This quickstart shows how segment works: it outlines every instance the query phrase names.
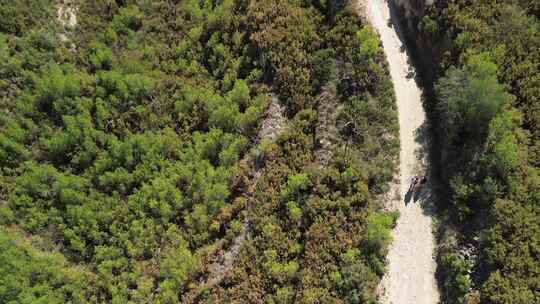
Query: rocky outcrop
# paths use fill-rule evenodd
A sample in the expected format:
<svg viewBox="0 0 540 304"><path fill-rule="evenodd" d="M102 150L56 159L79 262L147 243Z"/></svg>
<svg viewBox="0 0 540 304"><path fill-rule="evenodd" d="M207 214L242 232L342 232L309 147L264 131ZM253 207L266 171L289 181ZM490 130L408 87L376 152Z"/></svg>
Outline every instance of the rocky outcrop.
<svg viewBox="0 0 540 304"><path fill-rule="evenodd" d="M60 40L65 43L69 43L69 39L67 33L74 28L77 24L77 17L78 7L74 0L60 0L58 4L57 15L57 19L63 28L61 33L59 33ZM75 45L70 43L70 49L75 49Z"/></svg>

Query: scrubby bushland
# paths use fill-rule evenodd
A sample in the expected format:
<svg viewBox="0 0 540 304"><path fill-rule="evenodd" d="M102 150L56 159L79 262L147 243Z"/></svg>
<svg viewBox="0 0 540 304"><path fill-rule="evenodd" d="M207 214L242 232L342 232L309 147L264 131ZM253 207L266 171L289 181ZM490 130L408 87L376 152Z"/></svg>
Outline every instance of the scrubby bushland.
<svg viewBox="0 0 540 304"><path fill-rule="evenodd" d="M56 1L0 1L0 225L0 278L0 303L176 303L204 276L205 258L219 240L237 231L244 216L252 222L252 239L247 243L234 270L223 283L199 297L201 301L215 297L233 301L315 302L321 300L352 303L375 301L375 288L384 269L384 257L395 215L383 213L373 197L385 191L394 173L398 148L396 116L393 94L376 34L357 20L345 1L196 1L80 1L77 13L78 25L66 35L70 42L61 42L56 16ZM250 169L241 167L240 160L248 151L268 103L268 92L274 89L292 121L277 143L261 146L264 170L254 206L243 206L244 181ZM329 86L336 87L340 132L332 163L323 169L313 161L317 96Z"/></svg>
<svg viewBox="0 0 540 304"><path fill-rule="evenodd" d="M455 0L451 1L435 1L435 5L425 5L419 1L408 1L408 20L411 25L410 38L426 48L417 51L424 54L435 52L436 63L433 96L426 102L431 111L432 122L442 150L439 159L442 169L442 178L448 188L451 197L445 210L458 229L458 234L444 233L439 254L440 267L446 289L445 301L449 303L540 303L540 266L538 259L540 244L540 106L540 80L538 73L540 66L540 22L538 18L538 4L534 1L485 1L475 2Z"/></svg>
<svg viewBox="0 0 540 304"><path fill-rule="evenodd" d="M380 208L374 196L387 190L387 184L393 177L398 149L396 112L391 84L385 68L383 52L373 29L361 26L356 16L350 10L342 10L330 16L322 5L288 14L296 9L284 0L254 3L248 11L253 15L271 4L284 9L272 14L264 27L260 27L254 36L270 33L277 27L284 26L277 33L294 33L307 30L295 28L311 24L310 41L319 41L319 50L303 43L303 52L317 63L312 71L310 84L314 84L304 97L295 92L297 100L308 101L293 117L287 129L274 143L265 147L264 154L264 174L257 187L255 198L245 215L250 219L250 238L246 243L233 270L220 285L201 294L198 300L202 303L230 302L272 303L376 303L376 286L384 270L384 262L390 238L389 230L395 222L397 215L376 211ZM340 108L337 123L339 134L331 159L325 168L313 162L319 143L314 142L318 115L312 95L320 91L327 96L332 96L328 87L338 87L336 96ZM294 22L298 17L304 20ZM282 44L280 39L274 43Z"/></svg>

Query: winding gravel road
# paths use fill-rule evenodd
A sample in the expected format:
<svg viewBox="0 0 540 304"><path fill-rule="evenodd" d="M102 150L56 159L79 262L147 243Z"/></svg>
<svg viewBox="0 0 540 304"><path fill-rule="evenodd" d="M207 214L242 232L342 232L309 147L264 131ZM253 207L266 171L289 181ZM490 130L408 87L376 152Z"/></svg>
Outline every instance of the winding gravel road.
<svg viewBox="0 0 540 304"><path fill-rule="evenodd" d="M399 117L401 148L400 155L400 185L395 185L399 190L401 199L391 202L390 209L399 210L401 215L393 232L393 242L389 249L388 258L388 270L381 283L381 302L387 304L434 304L439 302L439 296L434 273L437 266L434 259L435 243L432 227L432 218L422 205L429 205L430 196L429 183L425 185L422 193L417 201L407 192L413 177L424 173L426 160L424 150L425 144L422 131L425 120L425 114L421 100L421 91L414 79L414 70L409 64L407 51L401 39L399 24L395 18L393 4L383 0L359 0L359 11L367 18L380 35L385 53L389 64L390 71L396 94Z"/></svg>

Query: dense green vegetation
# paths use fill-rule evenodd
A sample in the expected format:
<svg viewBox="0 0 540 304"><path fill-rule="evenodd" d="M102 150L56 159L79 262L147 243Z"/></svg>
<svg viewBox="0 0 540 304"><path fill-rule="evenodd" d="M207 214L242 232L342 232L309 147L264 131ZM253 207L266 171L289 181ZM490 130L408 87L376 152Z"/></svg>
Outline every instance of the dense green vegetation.
<svg viewBox="0 0 540 304"><path fill-rule="evenodd" d="M352 13L346 1L257 1L235 0L213 1L119 1L97 0L76 2L78 26L68 31L66 42L60 38L61 26L56 19L56 1L0 1L0 257L0 303L175 303L189 300L184 297L206 274L208 258L219 240L237 234L245 217L250 220L250 236L231 272L222 283L198 294L196 301L295 303L375 303L375 289L384 270L384 257L390 238L388 231L398 215L381 212L375 196L385 192L394 174L398 148L396 115L393 92L377 36ZM339 105L338 133L331 163L324 167L314 162L318 95L334 87L333 97ZM290 123L275 143L264 142L249 152L273 90L286 107ZM239 162L248 153L255 153L263 172L253 204L246 204L245 195L251 168Z"/></svg>
<svg viewBox="0 0 540 304"><path fill-rule="evenodd" d="M442 235L439 256L440 268L445 290L445 303L488 303L499 304L540 303L540 102L540 32L539 7L537 1L436 1L435 5L423 7L423 1L410 1L409 21L418 31L410 32L420 48L417 53L435 58L434 91L427 104L441 149L439 159L442 169L442 178L450 192L450 199L444 211L457 228L457 234L446 228Z"/></svg>

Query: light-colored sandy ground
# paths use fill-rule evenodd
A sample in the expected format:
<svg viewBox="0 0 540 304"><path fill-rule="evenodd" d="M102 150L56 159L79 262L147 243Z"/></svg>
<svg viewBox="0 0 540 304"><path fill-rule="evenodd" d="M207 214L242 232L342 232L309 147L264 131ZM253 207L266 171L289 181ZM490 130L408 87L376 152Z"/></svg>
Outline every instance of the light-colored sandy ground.
<svg viewBox="0 0 540 304"><path fill-rule="evenodd" d="M405 205L408 189L413 177L423 173L426 159L423 150L422 127L425 120L425 115L421 100L421 91L412 76L414 72L408 61L408 55L400 38L399 24L391 16L390 4L383 0L359 0L359 9L364 17L368 19L380 35L385 53L389 64L390 71L396 94L399 117L401 146L400 159L400 182L399 189L401 198L392 202L390 208L399 210L401 215L393 232L393 241L388 254L388 270L381 283L381 302L387 304L434 304L439 302L439 295L434 274L436 266L434 258L435 246L434 236L432 230L432 219L420 205L424 203L422 197L417 201L412 200ZM429 197L429 182L424 191L424 195Z"/></svg>

